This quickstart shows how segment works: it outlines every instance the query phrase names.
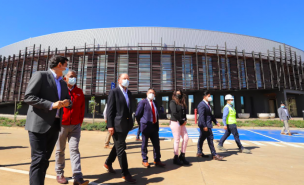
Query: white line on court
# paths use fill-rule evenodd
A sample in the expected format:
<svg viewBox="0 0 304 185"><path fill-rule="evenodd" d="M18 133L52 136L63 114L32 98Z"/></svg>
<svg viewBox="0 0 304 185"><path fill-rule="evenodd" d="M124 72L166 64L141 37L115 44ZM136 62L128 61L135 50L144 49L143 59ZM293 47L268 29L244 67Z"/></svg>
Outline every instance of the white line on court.
<svg viewBox="0 0 304 185"><path fill-rule="evenodd" d="M293 144L285 142L282 141L266 135L250 130L246 129L245 130L252 132L256 134L261 135L268 138L272 139L281 143L284 144L295 147L302 148L304 147ZM274 145L274 144L270 142L266 142L273 145ZM279 146L281 146L280 144Z"/></svg>
<svg viewBox="0 0 304 185"><path fill-rule="evenodd" d="M198 141L198 139L192 139L193 144L194 143L197 143Z"/></svg>
<svg viewBox="0 0 304 185"><path fill-rule="evenodd" d="M132 139L136 137L137 136L128 136L127 139Z"/></svg>
<svg viewBox="0 0 304 185"><path fill-rule="evenodd" d="M241 141L242 146L243 145L247 145L248 147L249 144L243 141Z"/></svg>
<svg viewBox="0 0 304 185"><path fill-rule="evenodd" d="M266 145L259 142L254 141L250 141L251 143L261 146L266 146Z"/></svg>
<svg viewBox="0 0 304 185"><path fill-rule="evenodd" d="M277 144L278 143L270 142L265 142L268 144L281 147L285 147L285 146Z"/></svg>
<svg viewBox="0 0 304 185"><path fill-rule="evenodd" d="M5 171L17 173L24 174L28 175L30 173L27 171L23 170L11 169L13 168L0 167L0 170ZM47 175L44 177L51 179L56 179L56 176L51 175ZM90 181L89 185L106 185L106 184L91 182ZM75 182L74 181L73 179L69 178L66 179L71 183Z"/></svg>
<svg viewBox="0 0 304 185"><path fill-rule="evenodd" d="M233 144L228 141L225 141L224 144Z"/></svg>

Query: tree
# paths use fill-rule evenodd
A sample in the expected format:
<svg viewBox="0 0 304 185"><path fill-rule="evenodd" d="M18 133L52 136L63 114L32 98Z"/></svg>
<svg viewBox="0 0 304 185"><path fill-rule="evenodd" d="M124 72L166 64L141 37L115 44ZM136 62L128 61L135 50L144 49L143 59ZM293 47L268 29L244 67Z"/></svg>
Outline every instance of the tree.
<svg viewBox="0 0 304 185"><path fill-rule="evenodd" d="M15 107L14 120L14 125L16 122L17 116L19 113L19 109L21 109L22 105L22 104L21 100L17 105L15 100Z"/></svg>
<svg viewBox="0 0 304 185"><path fill-rule="evenodd" d="M94 122L96 110L96 106L100 105L96 102L95 101L95 96L92 96L90 102L89 101L89 106L91 113L93 117L93 124Z"/></svg>

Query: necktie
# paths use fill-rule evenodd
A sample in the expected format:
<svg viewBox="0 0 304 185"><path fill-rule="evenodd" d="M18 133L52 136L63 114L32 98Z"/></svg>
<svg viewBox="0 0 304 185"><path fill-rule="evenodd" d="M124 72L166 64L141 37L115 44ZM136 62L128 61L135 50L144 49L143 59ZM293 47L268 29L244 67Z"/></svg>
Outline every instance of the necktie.
<svg viewBox="0 0 304 185"><path fill-rule="evenodd" d="M151 101L150 100L152 109L153 119L153 124L156 123L155 109L154 108L152 100Z"/></svg>
<svg viewBox="0 0 304 185"><path fill-rule="evenodd" d="M208 102L207 106L208 104L210 111L211 109L211 108Z"/></svg>

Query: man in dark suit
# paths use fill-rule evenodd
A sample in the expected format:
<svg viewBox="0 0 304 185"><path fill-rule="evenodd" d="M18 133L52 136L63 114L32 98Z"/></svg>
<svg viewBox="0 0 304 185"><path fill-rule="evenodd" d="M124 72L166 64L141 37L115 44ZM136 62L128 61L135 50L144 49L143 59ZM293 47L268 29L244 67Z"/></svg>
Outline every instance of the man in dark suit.
<svg viewBox="0 0 304 185"><path fill-rule="evenodd" d="M67 65L68 59L59 55L55 55L50 60L50 69L47 71L39 71L35 72L29 82L25 93L24 102L30 105L29 106L25 127L29 134L29 139L31 147L31 163L29 175L31 185L43 185L44 183L46 172L49 165L49 159L56 143L61 126L62 112L63 114L62 107L70 108L72 105L68 91L67 84L62 79L63 72L67 70Z"/></svg>
<svg viewBox="0 0 304 185"><path fill-rule="evenodd" d="M221 160L224 158L223 157L217 154L215 150L213 140L214 138L212 130L213 127L212 122L218 126L220 126L220 125L217 121L212 113L211 106L210 108L209 102L213 101L212 100L212 96L211 98L209 91L205 91L203 94L203 100L199 103L198 107L199 119L198 125L200 129L200 134L197 146L198 150L197 153L197 157L208 157L202 153L202 147L205 140L207 137L208 144L212 155L214 160Z"/></svg>
<svg viewBox="0 0 304 185"><path fill-rule="evenodd" d="M115 160L117 155L122 171L122 177L126 182L131 183L135 183L137 180L133 179L129 172L127 158L125 150L126 148L126 143L125 141L129 131L133 128L132 113L132 94L127 88L129 85L129 78L128 74L121 74L118 80L119 86L111 90L108 97L107 108L107 127L109 132L113 137L114 145L103 167L111 173L115 173L112 167L112 164Z"/></svg>
<svg viewBox="0 0 304 185"><path fill-rule="evenodd" d="M155 166L162 167L166 166L160 160L161 156L160 152L159 133L159 116L156 101L153 100L155 96L155 92L154 89L150 88L147 92L147 98L140 101L137 108L135 116L137 121L141 126L138 128L141 129L142 135L142 155L143 161L142 163L144 167L149 168L150 166L147 155L148 151L147 149L148 143L148 142L149 137L153 145L154 151L153 149L154 155L154 162Z"/></svg>

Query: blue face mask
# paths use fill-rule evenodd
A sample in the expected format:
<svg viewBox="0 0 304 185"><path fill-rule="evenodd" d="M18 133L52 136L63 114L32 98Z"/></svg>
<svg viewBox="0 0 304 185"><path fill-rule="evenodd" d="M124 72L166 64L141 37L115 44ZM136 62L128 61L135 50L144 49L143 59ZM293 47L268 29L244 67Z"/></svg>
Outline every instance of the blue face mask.
<svg viewBox="0 0 304 185"><path fill-rule="evenodd" d="M234 101L232 101L230 102L233 107L234 105Z"/></svg>
<svg viewBox="0 0 304 185"><path fill-rule="evenodd" d="M69 69L67 66L66 68L63 72L62 70L62 75L64 76L68 73Z"/></svg>
<svg viewBox="0 0 304 185"><path fill-rule="evenodd" d="M73 85L77 84L76 83L76 78L74 77L70 77L72 78L69 78L68 84Z"/></svg>
<svg viewBox="0 0 304 185"><path fill-rule="evenodd" d="M282 105L280 106L283 108L286 106Z"/></svg>

